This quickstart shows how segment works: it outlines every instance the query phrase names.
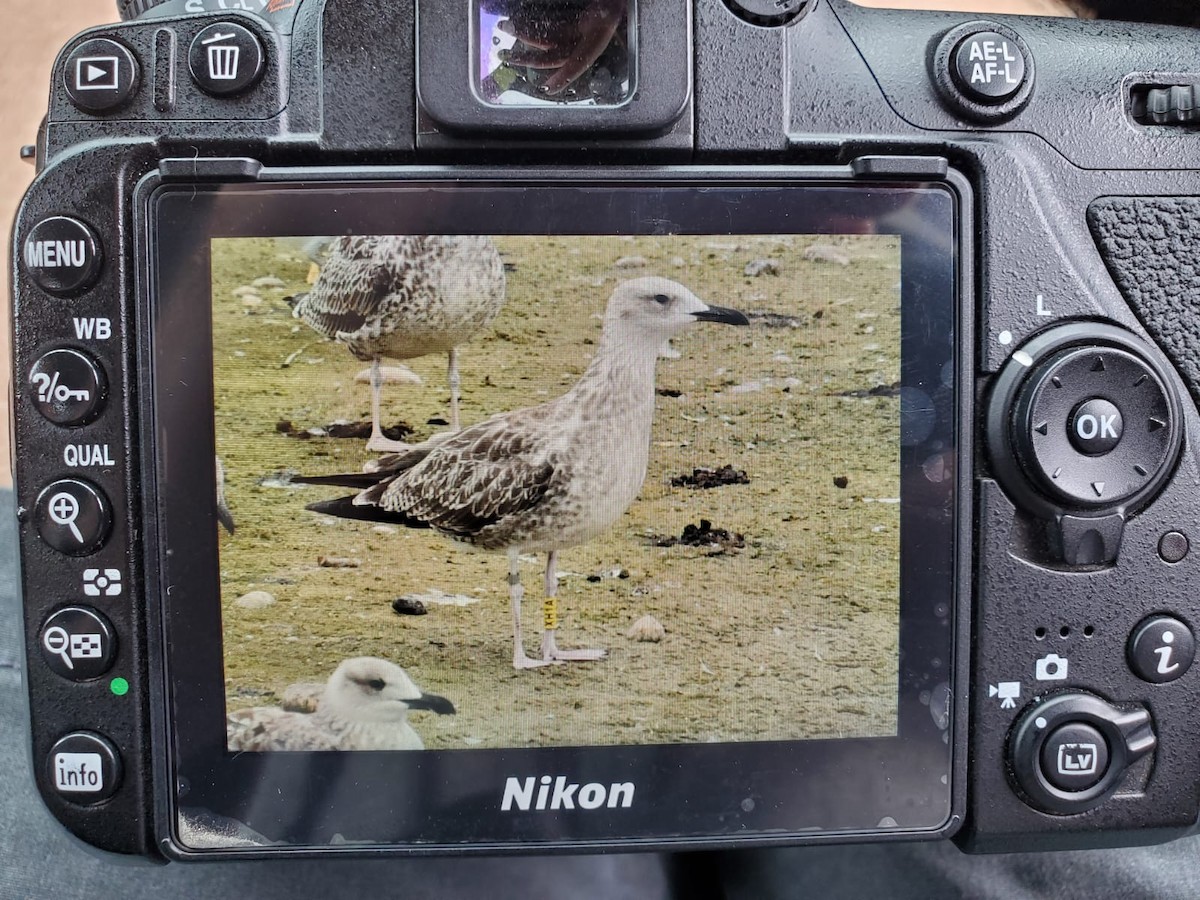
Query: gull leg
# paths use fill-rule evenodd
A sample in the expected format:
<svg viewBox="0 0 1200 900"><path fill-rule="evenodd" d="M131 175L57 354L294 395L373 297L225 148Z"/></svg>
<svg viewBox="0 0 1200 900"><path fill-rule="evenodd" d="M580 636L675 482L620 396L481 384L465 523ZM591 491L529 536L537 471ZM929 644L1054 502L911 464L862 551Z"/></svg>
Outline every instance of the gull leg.
<svg viewBox="0 0 1200 900"><path fill-rule="evenodd" d="M507 578L509 586L513 621L514 640L513 663L514 668L518 670L539 667L549 663L545 660L527 658L524 648L520 618L520 610L524 592L520 579L519 566L519 550L515 548L509 551L509 572Z"/></svg>
<svg viewBox="0 0 1200 900"><path fill-rule="evenodd" d="M457 349L452 347L449 352L448 379L451 395L451 430L456 431L460 430L459 402L460 398L460 377L458 369Z"/></svg>
<svg viewBox="0 0 1200 900"><path fill-rule="evenodd" d="M560 650L556 643L557 619L557 577L556 573L557 551L549 552L545 578L545 599L543 605L543 623L544 627L541 647L542 657L545 662L592 661L603 659L606 655L605 649L586 649Z"/></svg>
<svg viewBox="0 0 1200 900"><path fill-rule="evenodd" d="M394 441L386 438L382 432L380 421L382 378L380 356L373 357L371 369L372 409L372 431L371 436L366 446L367 450L379 452L398 452L410 449L410 445L400 441Z"/></svg>

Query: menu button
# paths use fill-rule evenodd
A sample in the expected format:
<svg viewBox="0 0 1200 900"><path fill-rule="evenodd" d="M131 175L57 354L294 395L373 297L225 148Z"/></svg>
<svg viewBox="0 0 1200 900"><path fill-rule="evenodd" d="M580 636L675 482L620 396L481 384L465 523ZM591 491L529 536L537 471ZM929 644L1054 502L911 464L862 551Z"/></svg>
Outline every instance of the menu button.
<svg viewBox="0 0 1200 900"><path fill-rule="evenodd" d="M41 220L25 238L22 253L22 260L26 269L37 284L47 292L61 296L75 295L91 287L99 273L101 262L99 243L92 229L75 218L56 216Z"/></svg>

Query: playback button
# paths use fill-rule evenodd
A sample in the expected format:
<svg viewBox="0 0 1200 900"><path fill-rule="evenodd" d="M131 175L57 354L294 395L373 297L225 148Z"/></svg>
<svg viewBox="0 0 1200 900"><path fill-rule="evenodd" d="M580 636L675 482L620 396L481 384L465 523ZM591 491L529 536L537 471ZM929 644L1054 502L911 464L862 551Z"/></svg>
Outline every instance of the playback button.
<svg viewBox="0 0 1200 900"><path fill-rule="evenodd" d="M35 407L44 418L58 425L82 425L93 420L103 408L107 393L107 381L102 368L91 356L73 349L56 349L41 356L29 371L27 387Z"/></svg>
<svg viewBox="0 0 1200 900"><path fill-rule="evenodd" d="M138 63L130 50L122 44L108 38L97 38L85 41L74 48L65 61L63 74L66 92L71 102L82 111L92 114L100 114L112 111L124 105L136 91L139 79Z"/></svg>
<svg viewBox="0 0 1200 900"><path fill-rule="evenodd" d="M82 805L91 805L109 798L117 791L123 775L120 755L111 741L93 732L79 731L65 735L54 744L47 759L46 766L47 781L63 799Z"/></svg>

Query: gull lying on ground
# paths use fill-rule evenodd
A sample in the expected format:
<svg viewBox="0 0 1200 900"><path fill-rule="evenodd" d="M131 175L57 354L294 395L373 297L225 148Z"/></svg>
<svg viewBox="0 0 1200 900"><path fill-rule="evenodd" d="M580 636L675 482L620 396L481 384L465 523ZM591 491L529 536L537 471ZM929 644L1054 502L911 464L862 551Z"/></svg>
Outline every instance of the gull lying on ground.
<svg viewBox="0 0 1200 900"><path fill-rule="evenodd" d="M406 721L409 710L428 710L441 714L453 714L456 708L444 697L423 693L400 667L381 658L359 657L344 660L328 679L316 711L312 713L292 712L276 707L257 707L234 711L227 716L227 738L229 751L394 750L424 750L422 739Z"/></svg>

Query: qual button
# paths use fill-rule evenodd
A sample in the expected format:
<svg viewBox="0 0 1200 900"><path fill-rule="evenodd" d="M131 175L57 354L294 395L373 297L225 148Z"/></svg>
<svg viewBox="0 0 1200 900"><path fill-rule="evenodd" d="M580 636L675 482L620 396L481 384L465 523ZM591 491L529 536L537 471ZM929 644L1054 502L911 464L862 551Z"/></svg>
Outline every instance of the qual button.
<svg viewBox="0 0 1200 900"><path fill-rule="evenodd" d="M78 479L61 479L46 486L39 494L35 504L34 519L39 535L44 542L59 552L72 556L85 556L100 548L109 535L111 520L108 501L100 490L88 482Z"/></svg>
<svg viewBox="0 0 1200 900"><path fill-rule="evenodd" d="M203 91L212 95L224 97L239 94L253 86L261 77L264 66L264 53L262 43L249 29L235 23L221 22L209 26L200 31L191 42L188 58L192 78Z"/></svg>
<svg viewBox="0 0 1200 900"><path fill-rule="evenodd" d="M41 220L36 224L25 239L22 250L22 262L33 279L44 291L61 296L69 296L80 293L93 285L100 271L101 261L100 245L92 229L79 220L62 215Z"/></svg>

